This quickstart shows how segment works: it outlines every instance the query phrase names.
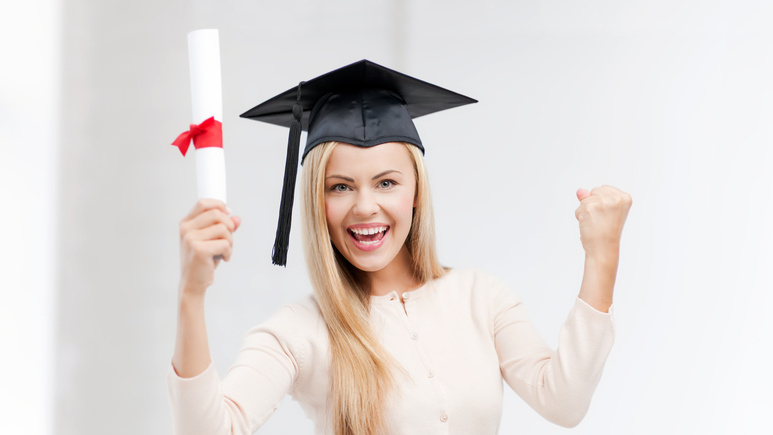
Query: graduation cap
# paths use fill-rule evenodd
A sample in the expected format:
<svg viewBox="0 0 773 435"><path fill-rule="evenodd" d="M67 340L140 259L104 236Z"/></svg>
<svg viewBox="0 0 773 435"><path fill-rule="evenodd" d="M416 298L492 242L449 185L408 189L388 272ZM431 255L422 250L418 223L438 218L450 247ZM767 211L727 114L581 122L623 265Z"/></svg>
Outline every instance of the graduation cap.
<svg viewBox="0 0 773 435"><path fill-rule="evenodd" d="M477 102L473 99L384 67L367 60L361 60L298 85L254 107L240 116L290 128L280 213L272 258L274 264L285 265L289 240L294 191L297 172L301 130L308 130L307 141L301 160L316 146L325 142L336 141L362 147L369 147L389 142L406 142L424 149L412 119L439 111Z"/></svg>

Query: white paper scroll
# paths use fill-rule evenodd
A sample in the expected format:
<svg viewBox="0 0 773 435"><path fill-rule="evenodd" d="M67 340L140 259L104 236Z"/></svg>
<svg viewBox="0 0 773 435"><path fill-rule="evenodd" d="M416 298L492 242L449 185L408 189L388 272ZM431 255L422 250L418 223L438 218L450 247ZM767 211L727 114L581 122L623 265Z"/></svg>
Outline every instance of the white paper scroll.
<svg viewBox="0 0 773 435"><path fill-rule="evenodd" d="M190 75L193 117L193 123L199 124L210 117L214 116L215 120L222 122L222 100L219 37L218 29L203 29L190 32L188 36ZM222 148L208 147L195 150L198 193L198 198L214 198L226 202L226 181L224 153Z"/></svg>

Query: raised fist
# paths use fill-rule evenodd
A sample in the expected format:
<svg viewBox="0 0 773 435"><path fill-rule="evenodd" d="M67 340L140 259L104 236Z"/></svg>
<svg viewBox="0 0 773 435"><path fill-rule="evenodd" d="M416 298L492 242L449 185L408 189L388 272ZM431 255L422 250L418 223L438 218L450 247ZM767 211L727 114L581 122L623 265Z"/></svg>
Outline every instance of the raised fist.
<svg viewBox="0 0 773 435"><path fill-rule="evenodd" d="M590 190L580 189L576 192L580 205L574 213L579 223L581 240L586 256L603 258L612 255L618 255L621 235L629 210L632 204L632 199L630 195L616 188L606 185Z"/></svg>

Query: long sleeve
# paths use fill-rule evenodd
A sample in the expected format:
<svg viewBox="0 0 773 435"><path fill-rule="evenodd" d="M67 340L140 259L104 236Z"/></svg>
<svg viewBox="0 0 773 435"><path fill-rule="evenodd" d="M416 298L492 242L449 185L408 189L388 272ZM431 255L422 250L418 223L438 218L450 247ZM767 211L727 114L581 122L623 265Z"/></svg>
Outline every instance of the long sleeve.
<svg viewBox="0 0 773 435"><path fill-rule="evenodd" d="M265 323L248 331L236 362L222 381L211 364L201 375L191 378L181 378L171 369L167 379L167 383L173 414L175 433L189 435L251 434L261 426L275 410L282 399L291 391L298 374L298 365L295 354L299 352L296 348L296 322L291 308L285 307Z"/></svg>
<svg viewBox="0 0 773 435"><path fill-rule="evenodd" d="M492 327L502 375L511 388L534 409L549 421L565 427L575 427L585 416L614 340L614 321L611 313L598 312L578 297L560 331L557 350L553 351L542 339L530 321L521 301L509 290L503 286L495 294L491 304L493 322Z"/></svg>

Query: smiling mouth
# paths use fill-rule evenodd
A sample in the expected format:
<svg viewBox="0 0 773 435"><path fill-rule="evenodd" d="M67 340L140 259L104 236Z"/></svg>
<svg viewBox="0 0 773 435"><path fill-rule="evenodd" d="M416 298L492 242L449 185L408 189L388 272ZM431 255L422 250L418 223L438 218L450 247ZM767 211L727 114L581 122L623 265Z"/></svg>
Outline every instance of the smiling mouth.
<svg viewBox="0 0 773 435"><path fill-rule="evenodd" d="M366 246L376 244L382 240L389 228L388 226L379 226L381 227L361 228L349 228L347 230L351 237L359 243Z"/></svg>

